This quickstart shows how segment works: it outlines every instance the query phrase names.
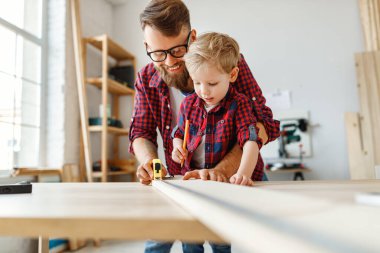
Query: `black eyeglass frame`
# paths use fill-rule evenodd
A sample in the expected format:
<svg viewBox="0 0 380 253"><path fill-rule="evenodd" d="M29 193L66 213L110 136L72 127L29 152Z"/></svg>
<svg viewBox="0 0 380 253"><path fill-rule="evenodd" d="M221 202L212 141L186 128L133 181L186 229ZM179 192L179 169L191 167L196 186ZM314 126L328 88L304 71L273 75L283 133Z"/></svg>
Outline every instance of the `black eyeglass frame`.
<svg viewBox="0 0 380 253"><path fill-rule="evenodd" d="M152 61L157 62L162 62L166 60L167 59L167 55L170 54L172 57L177 58L181 58L185 55L179 56L177 56L173 55L171 51L174 49L181 47L185 47L186 49L186 53L188 50L190 40L190 36L192 31L190 30L189 34L188 35L186 40L187 42L186 44L178 45L166 50L157 50L149 52L148 51L146 52L148 56L149 56ZM151 54L156 53L158 52L165 53L165 57L161 60L157 61L152 58ZM148 47L147 43L146 46L147 47ZM146 49L147 51L147 48Z"/></svg>

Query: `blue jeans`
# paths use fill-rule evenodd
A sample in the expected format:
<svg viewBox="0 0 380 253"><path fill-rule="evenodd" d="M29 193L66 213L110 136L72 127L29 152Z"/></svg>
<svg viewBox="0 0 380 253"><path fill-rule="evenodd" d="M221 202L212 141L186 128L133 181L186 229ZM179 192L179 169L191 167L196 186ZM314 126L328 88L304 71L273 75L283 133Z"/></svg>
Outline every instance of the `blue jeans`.
<svg viewBox="0 0 380 253"><path fill-rule="evenodd" d="M173 244L173 242L163 242L151 241L147 241L145 244L145 253L169 253ZM183 243L182 244L183 253L203 253L204 249L203 244ZM227 244L218 244L210 243L213 253L231 253L231 245Z"/></svg>

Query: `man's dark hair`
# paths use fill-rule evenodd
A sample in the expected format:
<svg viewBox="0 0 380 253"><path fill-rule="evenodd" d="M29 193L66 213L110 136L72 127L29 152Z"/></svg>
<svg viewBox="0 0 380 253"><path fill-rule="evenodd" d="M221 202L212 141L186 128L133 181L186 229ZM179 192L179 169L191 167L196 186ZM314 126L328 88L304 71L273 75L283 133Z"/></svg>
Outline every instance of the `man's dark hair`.
<svg viewBox="0 0 380 253"><path fill-rule="evenodd" d="M140 15L140 23L143 30L144 30L146 26L150 26L155 29L159 31L164 35L170 37L179 35L183 27L187 27L190 31L191 28L189 11L185 4L180 0L151 0Z"/></svg>

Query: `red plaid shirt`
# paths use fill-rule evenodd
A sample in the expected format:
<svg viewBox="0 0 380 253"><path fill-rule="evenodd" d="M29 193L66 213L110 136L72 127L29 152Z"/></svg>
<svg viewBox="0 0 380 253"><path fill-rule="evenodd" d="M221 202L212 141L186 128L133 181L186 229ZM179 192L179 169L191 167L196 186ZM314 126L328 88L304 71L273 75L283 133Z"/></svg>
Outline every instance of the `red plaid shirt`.
<svg viewBox="0 0 380 253"><path fill-rule="evenodd" d="M191 170L192 166L191 162L194 152L198 147L202 141L203 134L205 137L205 168L214 168L232 148L237 141L242 149L246 141L256 141L261 148L261 141L257 136L258 131L255 126L256 120L252 112L252 107L249 99L245 95L238 93L231 86L224 99L213 109L207 112L204 106L204 101L195 94L186 97L181 104L178 121L178 124L173 132L173 137L184 139L184 134L185 120L189 119L189 133L186 147L189 152L181 173ZM263 161L260 154L254 171L252 175L252 180L260 181L263 175Z"/></svg>
<svg viewBox="0 0 380 253"><path fill-rule="evenodd" d="M157 146L157 134L156 129L158 128L163 139L163 143L164 147L166 164L170 174L174 175L183 174L179 165L171 159L171 154L173 147L171 138L172 126L172 111L170 107L170 100L169 89L166 83L161 78L159 73L154 67L152 62L143 68L138 74L135 84L135 103L131 121L129 137L130 143L130 153L134 153L132 145L133 141L137 138L144 138L152 142ZM270 141L275 140L279 135L279 122L274 120L270 108L265 105L265 99L262 95L261 90L253 76L243 56L242 56L238 66L239 68L239 74L237 79L233 85L239 93L243 93L252 101L254 113L258 122L263 122Z"/></svg>

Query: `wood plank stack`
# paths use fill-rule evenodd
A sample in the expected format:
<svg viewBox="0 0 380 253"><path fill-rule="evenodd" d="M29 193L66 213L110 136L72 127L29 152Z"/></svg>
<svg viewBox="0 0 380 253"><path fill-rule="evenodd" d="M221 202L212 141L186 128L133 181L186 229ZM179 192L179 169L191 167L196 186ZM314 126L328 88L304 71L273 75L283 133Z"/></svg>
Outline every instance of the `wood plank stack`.
<svg viewBox="0 0 380 253"><path fill-rule="evenodd" d="M380 0L359 0L359 4L361 20L364 33L366 52L355 54L357 81L358 79L358 90L360 105L360 113L346 113L346 125L349 155L349 159L351 179L375 179L375 166L380 164L380 50Z"/></svg>
<svg viewBox="0 0 380 253"><path fill-rule="evenodd" d="M368 51L373 51L380 50L380 0L359 0L360 15L362 23L364 34L366 49Z"/></svg>
<svg viewBox="0 0 380 253"><path fill-rule="evenodd" d="M358 90L360 105L360 113L350 113L346 114L346 121L349 152L350 173L352 179L374 179L375 175L374 166L380 164L380 76L380 51L360 53L355 55L356 61L356 70L358 82Z"/></svg>

